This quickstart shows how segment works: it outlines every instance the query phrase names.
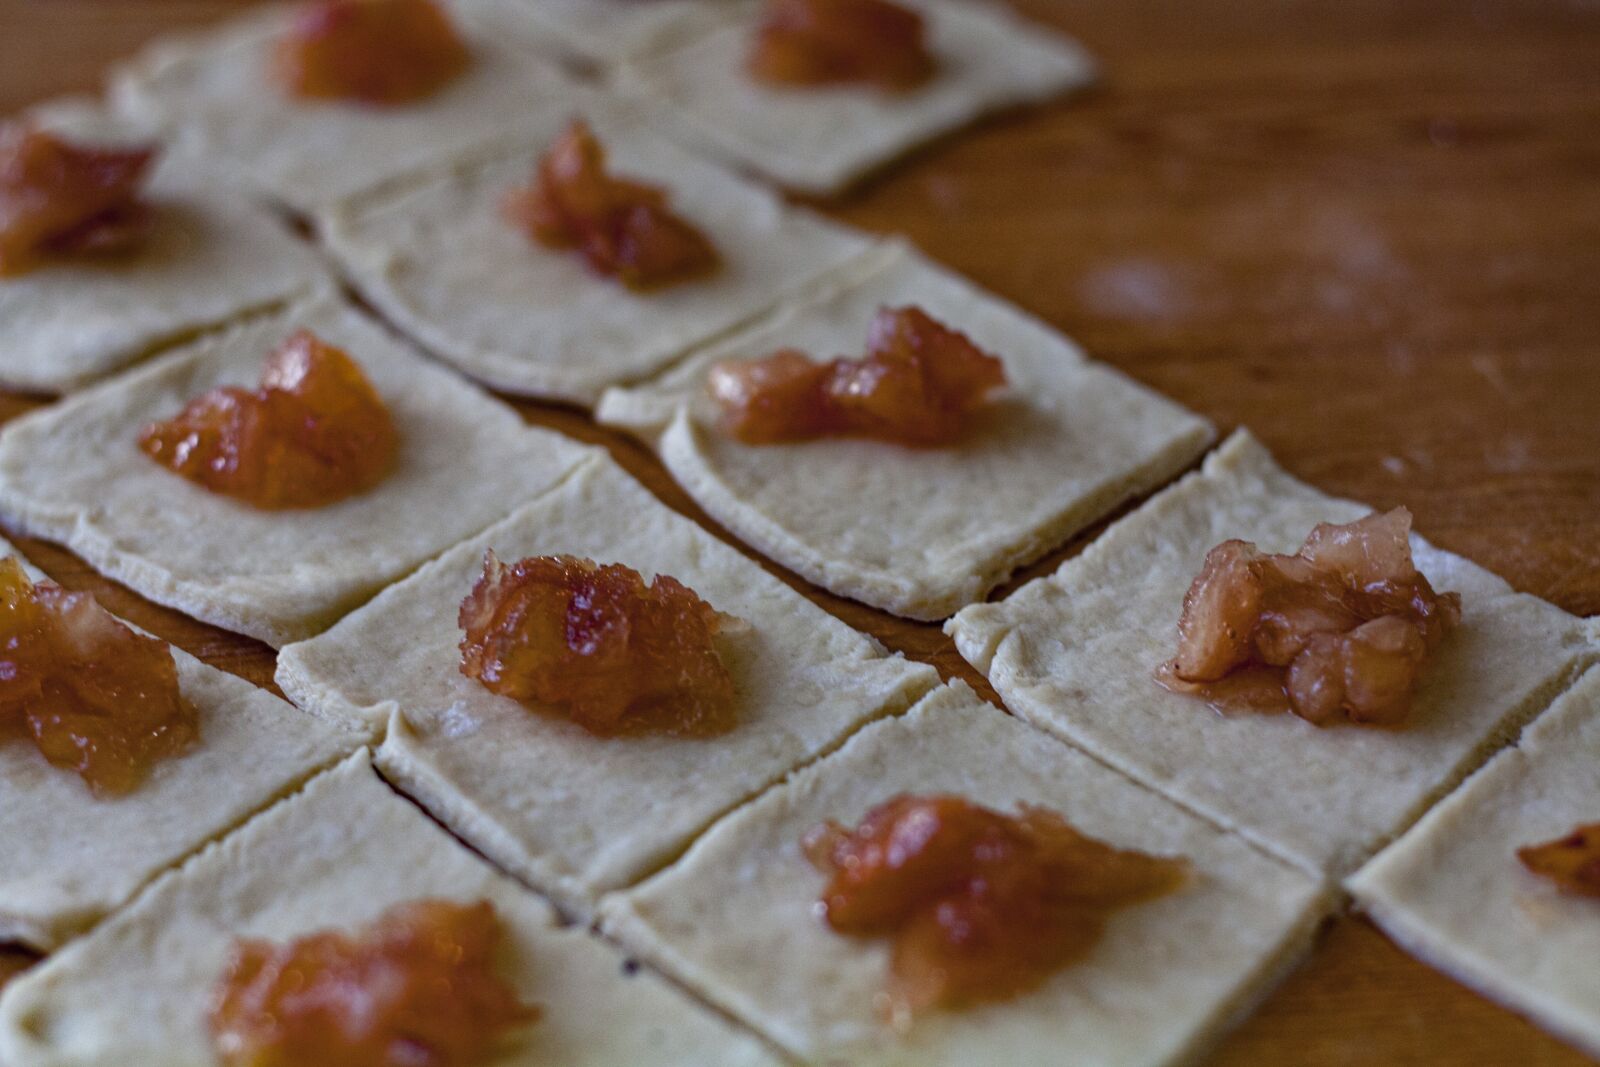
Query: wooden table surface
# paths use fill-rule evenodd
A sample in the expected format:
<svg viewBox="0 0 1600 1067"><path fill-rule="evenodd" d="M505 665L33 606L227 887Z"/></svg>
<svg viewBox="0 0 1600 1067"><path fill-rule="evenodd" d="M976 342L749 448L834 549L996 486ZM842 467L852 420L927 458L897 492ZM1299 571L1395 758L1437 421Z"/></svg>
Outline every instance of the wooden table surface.
<svg viewBox="0 0 1600 1067"><path fill-rule="evenodd" d="M1077 35L1105 62L1105 83L1089 96L991 122L923 152L826 210L865 229L905 232L935 257L1055 323L1100 357L1228 427L1248 423L1292 471L1327 490L1385 507L1406 503L1426 536L1577 614L1600 613L1600 6L1591 1L1429 0L1017 0L1032 15ZM1342 916L1326 928L1315 955L1207 1061L1214 1065L1573 1065L1588 1060L1400 953L1363 919ZM103 66L166 28L202 23L243 5L225 0L0 0L0 115L60 91L92 89ZM271 650L148 604L51 546L23 541L24 550L67 587L94 589L110 607L222 668L270 685ZM895 647L981 685L935 626L910 623L807 589L819 603ZM669 504L705 521L648 454L571 412L519 404L531 419L607 445ZM0 397L4 418L35 406L24 398ZM1082 545L1083 538L1027 572L1041 574Z"/></svg>

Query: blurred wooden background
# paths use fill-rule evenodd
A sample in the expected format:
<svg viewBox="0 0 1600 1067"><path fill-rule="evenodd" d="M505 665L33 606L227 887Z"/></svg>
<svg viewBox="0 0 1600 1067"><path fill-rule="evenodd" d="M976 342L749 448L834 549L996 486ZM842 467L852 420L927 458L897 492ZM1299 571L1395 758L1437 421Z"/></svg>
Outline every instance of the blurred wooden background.
<svg viewBox="0 0 1600 1067"><path fill-rule="evenodd" d="M1089 96L990 123L926 150L826 211L870 230L905 232L935 257L1060 326L1096 355L1229 427L1248 423L1293 471L1325 489L1385 507L1408 504L1425 535L1577 614L1600 613L1600 5L1593 0L1193 0L1018 0L1018 7L1081 38L1105 64L1105 83ZM1313 958L1211 1057L1213 1066L1359 1064L1554 1067L1587 1060L1402 954L1362 919L1343 916L1329 925ZM244 5L226 0L0 0L0 115L59 92L92 89L105 65L164 30L206 22ZM94 589L110 607L222 667L270 685L272 655L265 647L154 607L93 575L64 551L25 541L26 551L67 586ZM808 589L817 601L893 646L977 682L936 627L907 623ZM669 504L703 519L648 455L571 412L520 405L530 418L606 444ZM35 401L0 395L0 417L26 411ZM1027 573L1044 573L1082 544L1082 538ZM0 981L20 958L0 952Z"/></svg>

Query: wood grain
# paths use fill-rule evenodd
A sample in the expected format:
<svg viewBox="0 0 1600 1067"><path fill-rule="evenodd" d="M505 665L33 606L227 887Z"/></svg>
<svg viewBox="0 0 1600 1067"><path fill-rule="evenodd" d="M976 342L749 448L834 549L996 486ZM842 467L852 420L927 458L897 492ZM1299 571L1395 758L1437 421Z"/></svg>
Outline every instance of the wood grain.
<svg viewBox="0 0 1600 1067"><path fill-rule="evenodd" d="M1197 0L1183 5L1155 0L1018 0L1027 13L1078 35L1106 64L1105 84L1088 97L993 121L925 150L826 211L868 229L907 233L936 257L1057 324L1102 358L1220 422L1250 425L1294 472L1337 494L1414 509L1423 533L1575 613L1600 613L1600 6L1527 0ZM1587 1060L1402 954L1360 918L1332 921L1313 958L1211 1056L1214 1067L1356 1064L1567 1067ZM0 113L55 93L92 88L103 66L163 29L200 23L243 5L222 0L0 0ZM273 658L266 647L155 607L94 575L65 551L28 541L22 548L65 585L96 590L111 607L226 670L269 685ZM790 581L831 611L944 672L978 682L936 627L899 621ZM569 411L518 405L533 420L603 444L671 506L704 520L648 454ZM1083 544L1082 537L1027 573L1042 573ZM0 417L32 407L26 398L0 398Z"/></svg>

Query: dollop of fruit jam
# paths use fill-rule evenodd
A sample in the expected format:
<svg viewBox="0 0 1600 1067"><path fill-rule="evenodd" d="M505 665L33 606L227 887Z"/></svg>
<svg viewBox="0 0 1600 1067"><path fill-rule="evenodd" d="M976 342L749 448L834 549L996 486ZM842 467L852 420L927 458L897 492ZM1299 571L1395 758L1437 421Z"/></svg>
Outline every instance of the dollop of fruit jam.
<svg viewBox="0 0 1600 1067"><path fill-rule="evenodd" d="M795 350L785 349L759 360L719 363L708 372L707 389L721 409L723 432L747 444L771 444L834 436L862 436L922 448L958 442L993 393L1007 383L1001 360L980 350L967 336L940 323L918 307L881 308L870 326L865 357L817 363Z"/></svg>
<svg viewBox="0 0 1600 1067"><path fill-rule="evenodd" d="M304 330L295 333L267 359L259 388L218 387L198 396L173 418L147 427L140 436L140 447L157 462L212 491L267 510L324 506L367 490L382 480L394 465L400 442L386 406L351 357Z"/></svg>
<svg viewBox="0 0 1600 1067"><path fill-rule="evenodd" d="M379 106L393 106L424 100L458 77L470 63L470 53L443 10L432 0L316 0L299 11L277 46L275 58L279 80L292 95L305 99L344 100Z"/></svg>
<svg viewBox="0 0 1600 1067"><path fill-rule="evenodd" d="M20 275L61 256L123 252L144 239L149 227L149 214L137 197L155 154L154 148L98 149L76 146L50 133L22 124L10 124L0 129L0 277Z"/></svg>
<svg viewBox="0 0 1600 1067"><path fill-rule="evenodd" d="M1550 880L1565 892L1600 898L1600 822L1580 826L1561 838L1541 844L1523 847L1517 851L1517 857L1526 868Z"/></svg>
<svg viewBox="0 0 1600 1067"><path fill-rule="evenodd" d="M867 83L893 92L917 88L931 77L937 64L928 50L923 16L886 0L768 0L747 59L747 70L757 81L780 86L814 86L847 83Z"/></svg>
<svg viewBox="0 0 1600 1067"><path fill-rule="evenodd" d="M97 797L126 794L138 786L158 761L176 756L199 736L198 714L182 697L171 649L161 641L139 634L104 610L90 594L69 592L49 581L33 584L15 557L0 559L0 739L29 737L52 765L77 772Z"/></svg>
<svg viewBox="0 0 1600 1067"><path fill-rule="evenodd" d="M550 248L577 250L594 273L618 279L631 290L642 291L696 279L714 271L720 263L716 250L701 232L669 210L663 189L607 175L605 151L586 123L575 121L540 159L531 186L510 191L504 202L505 216L538 243Z"/></svg>
<svg viewBox="0 0 1600 1067"><path fill-rule="evenodd" d="M601 564L569 556L528 557L508 567L491 552L486 553L483 575L459 608L461 671L495 693L556 712L600 736L649 733L704 737L724 732L734 726L735 694L732 679L714 644L723 617L687 587L669 576L659 575L647 586L638 572L621 564Z"/></svg>
<svg viewBox="0 0 1600 1067"><path fill-rule="evenodd" d="M1341 718L1360 724L1394 726L1404 721L1427 656L1460 621L1460 594L1437 593L1413 564L1409 538L1412 519L1408 510L1399 508L1344 525L1319 524L1295 555L1264 554L1247 542L1232 540L1213 548L1183 601L1177 656L1157 672L1158 681L1176 691L1202 694L1219 710L1289 711L1313 723L1325 724Z"/></svg>
<svg viewBox="0 0 1600 1067"><path fill-rule="evenodd" d="M356 937L337 931L315 933L284 945L255 939L239 941L213 994L210 1023L214 1046L225 1067L473 1067L487 1062L508 1032L538 1020L538 1009L519 1002L515 990L495 973L495 957L504 933L492 905L486 901L465 905L443 900L423 900L393 906Z"/></svg>
<svg viewBox="0 0 1600 1067"><path fill-rule="evenodd" d="M1188 877L1185 861L1121 850L1084 835L1050 810L1024 804L1011 816L950 795L901 795L871 810L853 831L831 821L810 830L801 844L813 865L830 877L820 900L827 924L842 935L893 938L891 972L885 1005L890 1020L901 1022L928 1008L958 1008L977 1002L1009 998L1033 990L1061 968L1085 955L1098 939L1112 911L1176 891Z"/></svg>

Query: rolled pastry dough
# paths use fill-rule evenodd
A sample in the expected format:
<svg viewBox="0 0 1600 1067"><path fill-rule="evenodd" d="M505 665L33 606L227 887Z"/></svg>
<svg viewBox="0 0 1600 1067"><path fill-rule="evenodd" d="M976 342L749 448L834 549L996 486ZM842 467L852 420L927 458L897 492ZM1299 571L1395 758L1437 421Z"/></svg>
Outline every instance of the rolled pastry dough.
<svg viewBox="0 0 1600 1067"><path fill-rule="evenodd" d="M591 452L560 435L526 426L512 410L422 357L345 303L327 295L220 333L6 426L0 434L0 514L30 534L65 543L99 570L155 601L276 645L314 633L388 583L553 486ZM193 397L217 384L255 385L268 352L301 326L351 353L389 405L403 442L397 468L373 490L325 508L266 512L207 491L160 466L141 452L136 439L144 424L176 414Z"/></svg>
<svg viewBox="0 0 1600 1067"><path fill-rule="evenodd" d="M677 43L698 37L750 4L750 0L520 0L527 19L562 50L591 63L611 65L636 56L649 55ZM458 7L482 3L503 3L507 0L457 0Z"/></svg>
<svg viewBox="0 0 1600 1067"><path fill-rule="evenodd" d="M1412 953L1599 1057L1600 1047L1600 901L1568 895L1524 869L1514 856L1517 848L1553 840L1584 824L1600 821L1600 668L1592 669L1524 732L1516 747L1504 751L1346 882L1359 904L1394 939Z"/></svg>
<svg viewBox="0 0 1600 1067"><path fill-rule="evenodd" d="M745 7L743 17L680 48L653 53L621 67L619 86L625 91L665 104L675 132L735 164L755 171L786 187L814 194L833 194L896 158L987 113L1018 104L1046 99L1092 80L1094 63L1077 43L1015 16L1006 7L981 0L898 0L922 11L928 23L930 47L940 66L928 84L902 94L884 93L869 87L775 88L750 79L744 66L761 5Z"/></svg>
<svg viewBox="0 0 1600 1067"><path fill-rule="evenodd" d="M591 406L607 385L636 381L661 369L686 351L770 309L783 297L867 250L866 238L781 203L776 197L689 153L654 132L652 112L595 96L577 104L561 97L525 101L522 117L530 135L485 158L460 163L424 182L348 203L321 220L330 247L352 279L387 316L453 365L502 391ZM543 248L504 218L500 206L508 190L529 184L540 154L579 115L589 122L608 152L613 173L664 187L673 210L706 233L723 258L718 272L706 278L639 294L589 271L575 252Z"/></svg>
<svg viewBox="0 0 1600 1067"><path fill-rule="evenodd" d="M317 638L283 649L277 681L296 703L323 716L391 723L377 760L387 776L483 853L575 911L586 912L599 892L630 884L669 860L714 818L834 746L866 720L902 709L938 681L934 669L889 655L875 641L836 620L689 521L659 503L608 459L586 465L557 491L441 557ZM597 739L578 727L496 696L459 672L458 606L478 578L488 547L506 561L542 554L570 554L674 576L720 610L742 620L718 641L737 688L739 725L721 737L691 740L656 737Z"/></svg>
<svg viewBox="0 0 1600 1067"><path fill-rule="evenodd" d="M1246 431L1239 431L1206 460L1205 466L1119 522L1053 575L1030 583L1003 602L967 608L946 625L962 655L988 677L1014 713L1069 740L1136 778L1309 869L1345 874L1405 827L1541 710L1593 651L1582 622L1469 562L1413 537L1415 562L1437 589L1461 592L1464 620L1429 660L1408 725L1392 731L1344 725L1321 729L1291 715L1219 715L1197 697L1168 693L1151 674L1173 654L1183 598L1210 547L1233 537L1253 541L1267 552L1293 552L1317 522L1348 522L1371 512L1365 505L1329 497L1287 475Z"/></svg>
<svg viewBox="0 0 1600 1067"><path fill-rule="evenodd" d="M251 189L305 213L506 136L521 128L524 114L539 102L579 91L554 60L553 46L516 0L480 0L450 7L459 31L473 52L473 63L461 76L424 101L387 108L336 101L305 101L292 98L278 86L272 71L272 51L287 24L293 5L273 5L198 33L164 38L116 72L110 88L114 104L124 115L167 131L179 150L199 158L241 188Z"/></svg>
<svg viewBox="0 0 1600 1067"><path fill-rule="evenodd" d="M1132 496L1151 490L1191 463L1213 439L1207 422L1084 355L1074 344L1033 318L896 243L838 277L826 296L790 305L768 320L702 351L653 383L607 393L596 413L600 421L630 430L650 440L675 478L711 516L758 550L831 591L913 619L938 619L981 597L1019 566L1036 558ZM717 408L705 393L705 371L716 361L760 358L779 348L797 348L820 360L863 351L870 321L879 306L918 305L1002 359L1011 389L983 427L955 447L921 450L867 440L829 439L790 445L747 446L717 432Z"/></svg>
<svg viewBox="0 0 1600 1067"><path fill-rule="evenodd" d="M906 715L867 727L834 755L806 769L717 824L677 863L631 891L608 897L602 905L604 927L624 944L808 1063L848 1064L852 1067L957 1067L1061 1063L1064 1049L1075 1066L1170 1064L1189 1055L1268 990L1305 947L1330 898L1321 882L1250 847L1078 752L979 701L964 684L937 689ZM826 818L854 825L869 809L899 793L953 792L1004 811L1023 801L1053 808L1085 832L1123 847L1190 857L1196 877L1176 894L1117 913L1093 953L1018 1000L918 1018L903 1040L882 1025L873 1004L888 975L889 943L836 936L819 920L814 906L825 880L800 854L801 835Z"/></svg>
<svg viewBox="0 0 1600 1067"><path fill-rule="evenodd" d="M205 170L179 153L163 151L142 196L155 213L149 240L127 256L66 258L20 276L0 279L0 388L57 394L81 387L159 349L252 311L258 311L307 293L329 280L320 258L268 210L207 180ZM82 101L61 101L36 108L29 117L77 141L97 144L147 142L138 126L110 119L99 108Z"/></svg>
<svg viewBox="0 0 1600 1067"><path fill-rule="evenodd" d="M543 1007L542 1020L515 1037L493 1067L777 1067L770 1052L648 972L626 967L624 957L579 929L559 927L551 909L462 847L378 779L364 750L152 885L134 903L95 931L9 985L0 1001L0 1062L22 1067L215 1067L205 1022L211 991L236 937L287 940L325 929L360 927L395 903L431 897L492 901L504 925L509 949L500 971L525 999Z"/></svg>
<svg viewBox="0 0 1600 1067"><path fill-rule="evenodd" d="M199 714L200 740L182 756L160 762L141 786L126 796L96 800L77 774L50 766L31 743L15 740L0 743L0 910L0 942L19 942L45 952L78 934L127 901L150 878L297 787L313 774L367 742L371 732L359 723L322 723L244 680L211 667L173 647L181 690ZM12 546L0 540L0 557L20 556ZM24 561L35 582L45 576Z"/></svg>

